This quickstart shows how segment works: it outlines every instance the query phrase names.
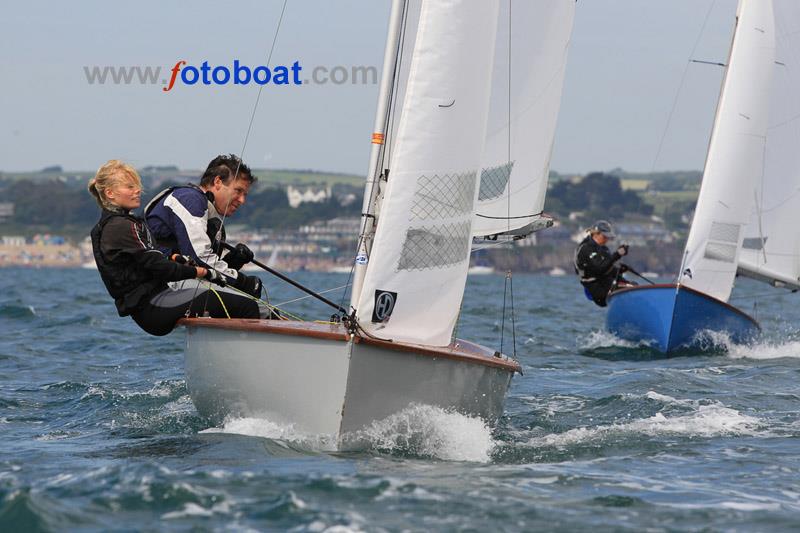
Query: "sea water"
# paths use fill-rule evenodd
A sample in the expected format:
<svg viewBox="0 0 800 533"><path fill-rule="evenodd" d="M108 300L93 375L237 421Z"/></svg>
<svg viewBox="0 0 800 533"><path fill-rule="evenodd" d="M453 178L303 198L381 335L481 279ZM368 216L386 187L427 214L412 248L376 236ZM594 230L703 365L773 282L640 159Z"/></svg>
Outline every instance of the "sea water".
<svg viewBox="0 0 800 533"><path fill-rule="evenodd" d="M517 274L513 278L514 330L509 295L503 320L504 276L490 275L470 278L458 332L460 337L514 353L525 371L513 378L504 416L494 428L477 419L425 405L414 405L364 430L371 448L358 453L330 453L324 439L266 419L231 419L216 427L198 415L187 393L182 361L183 330L161 338L147 336L129 318L119 318L95 270L1 269L0 274L0 531L218 530L277 531L568 531L797 530L800 526L800 296L741 281L732 302L759 318L765 335L753 345L733 346L723 337L711 338L711 351L663 360L645 345L625 342L603 332L604 312L586 299L575 278ZM321 291L346 284L347 275L297 273L295 278ZM328 318L330 310L307 298L284 307L307 318ZM263 274L273 303L303 296ZM341 291L326 294L338 302Z"/></svg>

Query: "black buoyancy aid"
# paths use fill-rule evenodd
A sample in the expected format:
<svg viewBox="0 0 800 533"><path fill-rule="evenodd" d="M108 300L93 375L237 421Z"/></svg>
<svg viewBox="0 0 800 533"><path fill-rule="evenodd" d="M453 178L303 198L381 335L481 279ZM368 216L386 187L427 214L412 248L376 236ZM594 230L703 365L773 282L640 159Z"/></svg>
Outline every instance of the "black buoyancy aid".
<svg viewBox="0 0 800 533"><path fill-rule="evenodd" d="M100 220L92 229L91 236L94 258L101 277L109 293L113 297L120 316L127 316L136 310L143 302L145 298L168 287L164 281L155 279L151 273L137 266L135 262L121 254L114 258L106 257L102 249L103 240L114 242L116 235L105 234L107 224L116 217L121 217L131 222L137 237L150 248L155 244L144 221L128 213L103 210Z"/></svg>

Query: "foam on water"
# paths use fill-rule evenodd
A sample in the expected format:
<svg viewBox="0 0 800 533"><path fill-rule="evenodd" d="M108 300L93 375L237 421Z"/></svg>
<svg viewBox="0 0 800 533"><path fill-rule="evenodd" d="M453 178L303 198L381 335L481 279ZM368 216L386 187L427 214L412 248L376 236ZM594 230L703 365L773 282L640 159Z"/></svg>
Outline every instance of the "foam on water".
<svg viewBox="0 0 800 533"><path fill-rule="evenodd" d="M242 417L240 418L229 418L225 420L221 428L209 428L199 432L208 434L217 433L245 435L295 443L318 451L332 450L336 448L334 438L329 435L314 435L302 432L294 424L277 422L267 418L253 417Z"/></svg>
<svg viewBox="0 0 800 533"><path fill-rule="evenodd" d="M781 503L760 503L746 502L724 501L717 503L710 504L700 503L659 503L659 505L665 505L671 507L683 509L720 509L733 510L745 512L772 511L778 511L781 507Z"/></svg>
<svg viewBox="0 0 800 533"><path fill-rule="evenodd" d="M481 418L468 416L437 407L415 404L382 420L374 422L362 430L342 436L346 447L364 448L387 453L408 454L452 461L488 462L495 444L490 428ZM209 428L199 432L208 434L217 433L237 434L265 438L293 443L318 451L336 450L336 442L331 435L312 435L302 432L291 423L280 423L266 418L244 417L226 419L222 428Z"/></svg>
<svg viewBox="0 0 800 533"><path fill-rule="evenodd" d="M174 511L163 514L161 518L165 520L171 520L192 517L210 517L216 514L222 514L224 515L230 513L230 504L224 501L214 505L209 509L206 508L196 503L190 502L185 503L182 510Z"/></svg>
<svg viewBox="0 0 800 533"><path fill-rule="evenodd" d="M578 348L581 350L594 350L604 348L645 348L650 346L650 343L646 341L640 341L634 342L622 339L607 331L600 330L591 332L586 336L578 339Z"/></svg>
<svg viewBox="0 0 800 533"><path fill-rule="evenodd" d="M800 358L800 341L790 341L783 343L779 343L761 342L757 343L740 345L732 344L728 346L728 356L732 358L753 359L764 360L786 358Z"/></svg>
<svg viewBox="0 0 800 533"><path fill-rule="evenodd" d="M732 341L728 333L705 330L698 333L697 340L702 350L713 351L719 350L724 352L730 357L736 359L748 359L765 360L785 358L800 358L800 341L790 340L771 342L766 340L749 343L738 344Z"/></svg>
<svg viewBox="0 0 800 533"><path fill-rule="evenodd" d="M670 415L659 412L650 417L622 423L575 428L562 433L548 435L541 437L535 437L529 440L530 445L560 447L636 434L654 437L664 435L681 435L691 437L712 437L724 435L754 435L763 425L757 418L745 415L734 409L726 407L718 402L707 400L680 400L651 391L645 395L646 398L690 409L688 414Z"/></svg>
<svg viewBox="0 0 800 533"><path fill-rule="evenodd" d="M404 453L452 461L488 462L492 451L496 444L487 425L481 418L468 416L437 407L416 404L373 424L358 433L352 437L366 442L375 450L393 453Z"/></svg>

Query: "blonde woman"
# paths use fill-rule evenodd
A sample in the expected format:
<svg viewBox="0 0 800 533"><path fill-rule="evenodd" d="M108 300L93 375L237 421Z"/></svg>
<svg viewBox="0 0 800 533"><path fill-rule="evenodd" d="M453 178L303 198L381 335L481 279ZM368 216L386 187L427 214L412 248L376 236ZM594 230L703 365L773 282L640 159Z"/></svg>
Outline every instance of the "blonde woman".
<svg viewBox="0 0 800 533"><path fill-rule="evenodd" d="M180 317L208 314L213 317L248 318L259 318L259 308L254 300L244 295L220 291L209 294L210 287L172 290L168 287L168 282L199 278L224 286L223 278L216 271L195 265L178 256L171 260L155 248L153 239L144 221L131 212L140 206L142 187L140 177L133 167L118 160L110 160L99 169L95 177L90 180L88 188L102 210L100 219L91 232L94 256L102 279L109 293L113 297L120 316L130 316L144 330L153 335L166 335L174 329L175 324Z"/></svg>

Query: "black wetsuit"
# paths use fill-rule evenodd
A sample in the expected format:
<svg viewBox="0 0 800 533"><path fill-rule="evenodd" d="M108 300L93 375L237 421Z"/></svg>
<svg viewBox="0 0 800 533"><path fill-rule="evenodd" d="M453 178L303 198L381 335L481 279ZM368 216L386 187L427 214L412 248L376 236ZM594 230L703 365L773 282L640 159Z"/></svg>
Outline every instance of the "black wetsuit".
<svg viewBox="0 0 800 533"><path fill-rule="evenodd" d="M109 293L113 297L120 316L131 316L138 325L147 332L154 335L165 335L172 331L177 320L185 316L198 316L207 311L211 317L259 318L259 311L257 303L246 296L220 291L210 294L207 287L172 290L166 282L194 279L197 271L194 267L170 261L164 254L155 248L153 239L143 220L124 210L113 211L104 209L98 222L91 231L91 236L95 260L102 279Z"/></svg>
<svg viewBox="0 0 800 533"><path fill-rule="evenodd" d="M619 274L619 265L615 264L621 257L616 251L612 253L605 245L600 245L589 235L576 247L574 262L576 272L579 276L581 283L587 290L595 304L602 307L606 306L606 300L609 292L612 288Z"/></svg>

